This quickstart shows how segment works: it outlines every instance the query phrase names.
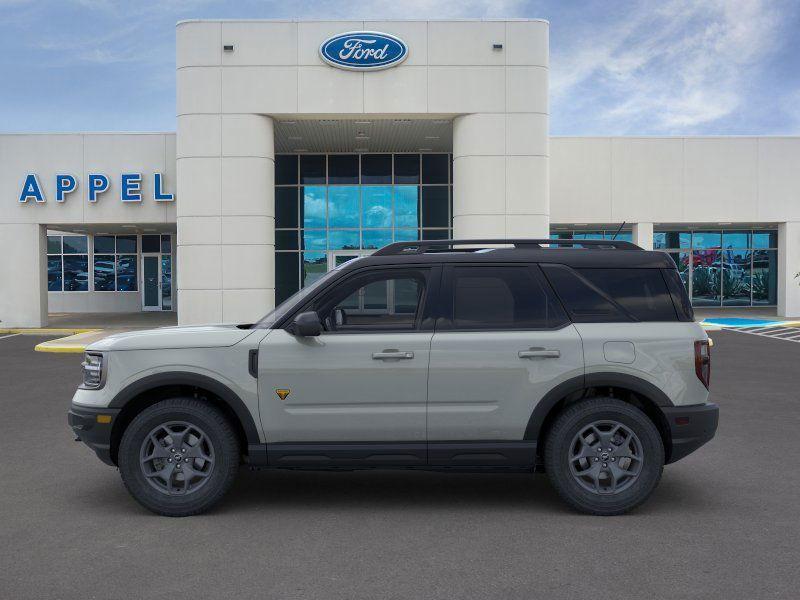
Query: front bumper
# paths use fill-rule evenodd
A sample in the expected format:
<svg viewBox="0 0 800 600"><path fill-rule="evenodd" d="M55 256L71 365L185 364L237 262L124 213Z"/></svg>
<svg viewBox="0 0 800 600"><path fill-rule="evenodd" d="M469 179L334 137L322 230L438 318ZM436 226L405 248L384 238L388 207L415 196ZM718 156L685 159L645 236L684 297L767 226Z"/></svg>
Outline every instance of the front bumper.
<svg viewBox="0 0 800 600"><path fill-rule="evenodd" d="M713 438L717 430L719 415L719 407L715 404L710 403L701 405L670 407L661 407L667 420L670 430L672 443L668 463L673 463L693 452Z"/></svg>
<svg viewBox="0 0 800 600"><path fill-rule="evenodd" d="M68 413L68 424L72 429L77 439L83 442L93 450L104 463L115 466L110 453L112 430L120 409L84 407L72 404ZM101 422L107 420L110 416L110 422ZM98 421L98 416L105 417Z"/></svg>

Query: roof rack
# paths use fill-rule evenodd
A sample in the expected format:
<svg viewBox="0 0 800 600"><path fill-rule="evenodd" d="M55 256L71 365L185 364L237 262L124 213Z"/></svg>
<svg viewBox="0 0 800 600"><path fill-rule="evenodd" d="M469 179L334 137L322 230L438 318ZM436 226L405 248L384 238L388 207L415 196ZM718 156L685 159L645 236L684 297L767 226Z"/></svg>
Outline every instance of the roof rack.
<svg viewBox="0 0 800 600"><path fill-rule="evenodd" d="M516 248L537 248L541 249L554 246L573 246L592 247L602 249L629 250L643 250L638 246L628 241L616 240L591 240L569 239L489 239L459 240L451 239L449 240L426 240L398 242L387 245L373 253L372 256L404 255L409 254L421 254L431 250L442 252L454 250L454 246L463 245L512 245Z"/></svg>

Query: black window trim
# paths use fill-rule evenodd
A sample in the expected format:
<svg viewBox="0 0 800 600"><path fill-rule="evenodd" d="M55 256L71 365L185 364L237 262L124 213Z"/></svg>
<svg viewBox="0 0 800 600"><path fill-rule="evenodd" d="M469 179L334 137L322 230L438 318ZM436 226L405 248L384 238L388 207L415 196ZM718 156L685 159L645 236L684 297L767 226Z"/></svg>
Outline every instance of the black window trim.
<svg viewBox="0 0 800 600"><path fill-rule="evenodd" d="M443 265L441 285L439 291L439 300L438 315L435 322L435 331L445 333L468 333L491 332L502 333L531 331L532 332L558 331L572 325L571 315L565 308L563 303L539 268L537 263L521 262L499 262L495 263L475 262L458 262ZM490 269L497 267L522 267L527 269L533 278L554 303L562 309L566 318L561 324L553 327L526 328L520 327L503 328L489 327L469 328L465 329L453 327L453 270L461 267L479 267Z"/></svg>
<svg viewBox="0 0 800 600"><path fill-rule="evenodd" d="M410 329L400 329L389 327L374 327L356 330L338 331L323 331L322 336L335 335L373 334L398 333L414 333L433 332L440 288L442 266L438 264L426 264L410 263L406 264L365 266L346 273L333 280L316 294L297 307L275 328L286 329L300 313L312 310L315 303L340 285L345 285L353 279L376 272L395 271L413 271L423 274L426 283L415 328Z"/></svg>

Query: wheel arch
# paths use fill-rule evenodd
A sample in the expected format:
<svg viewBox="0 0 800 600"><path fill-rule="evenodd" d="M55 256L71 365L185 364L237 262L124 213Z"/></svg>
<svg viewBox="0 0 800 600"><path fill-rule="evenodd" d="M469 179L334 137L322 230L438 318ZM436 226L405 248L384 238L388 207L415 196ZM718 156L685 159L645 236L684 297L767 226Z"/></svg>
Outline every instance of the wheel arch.
<svg viewBox="0 0 800 600"><path fill-rule="evenodd" d="M114 423L111 434L110 451L112 461L117 465L117 453L124 431L137 414L153 404L170 397L188 397L201 398L220 409L228 418L236 431L238 440L243 453L247 453L248 446L260 444L258 430L250 412L241 398L226 385L208 376L190 372L155 373L133 383L117 394L112 400L108 407L121 409Z"/></svg>
<svg viewBox="0 0 800 600"><path fill-rule="evenodd" d="M666 418L660 407L672 407L673 404L665 393L650 382L633 375L618 373L592 373L570 379L552 388L534 408L525 431L524 440L536 440L539 455L544 448L544 441L550 426L562 409L569 404L588 397L609 397L616 398L638 407L647 415L657 428L664 444L666 463L670 460L672 447L671 432Z"/></svg>

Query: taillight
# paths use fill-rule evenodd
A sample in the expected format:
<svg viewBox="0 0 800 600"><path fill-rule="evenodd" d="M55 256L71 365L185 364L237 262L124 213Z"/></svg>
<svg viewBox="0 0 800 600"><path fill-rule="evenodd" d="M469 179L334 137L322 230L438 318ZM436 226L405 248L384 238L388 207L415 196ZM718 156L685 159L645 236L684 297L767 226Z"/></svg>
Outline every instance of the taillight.
<svg viewBox="0 0 800 600"><path fill-rule="evenodd" d="M695 369L697 377L704 385L708 390L710 383L711 358L710 355L710 346L707 340L694 341Z"/></svg>

